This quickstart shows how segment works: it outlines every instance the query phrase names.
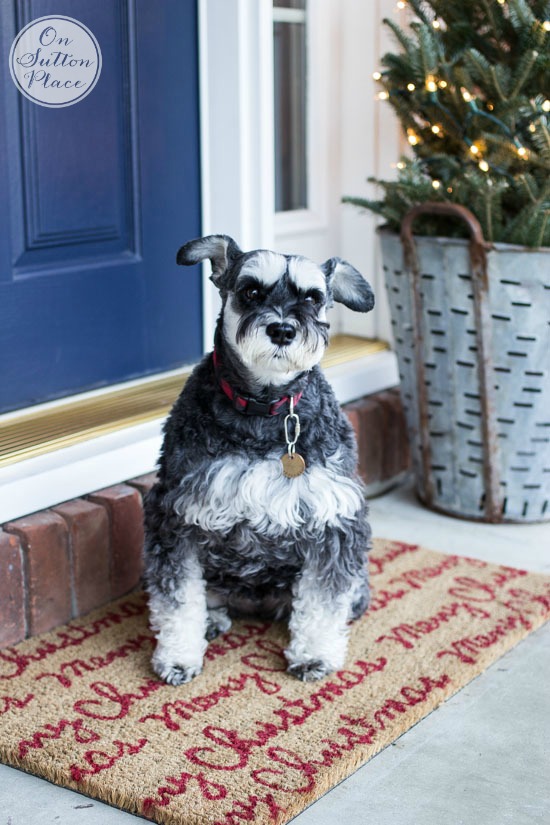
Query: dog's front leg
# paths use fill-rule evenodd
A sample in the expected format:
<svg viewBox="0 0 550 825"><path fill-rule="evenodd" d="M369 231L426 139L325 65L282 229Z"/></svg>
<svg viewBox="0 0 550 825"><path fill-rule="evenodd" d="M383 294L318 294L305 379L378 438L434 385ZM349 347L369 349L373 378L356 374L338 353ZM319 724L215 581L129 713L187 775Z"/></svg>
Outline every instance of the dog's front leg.
<svg viewBox="0 0 550 825"><path fill-rule="evenodd" d="M348 632L348 622L351 617L353 604L356 599L360 583L352 581L342 592L334 594L320 584L320 577L315 570L306 568L294 584L292 610L289 623L290 643L285 653L289 665L288 672L304 681L313 681L343 667L347 650Z"/></svg>
<svg viewBox="0 0 550 825"><path fill-rule="evenodd" d="M207 617L206 587L201 568L195 552L190 552L185 559L179 577L178 586L167 593L162 591L157 584L149 584L150 599L149 604L151 626L155 632L157 644L152 660L152 665L155 673L169 684L178 685L188 682L201 672L206 646Z"/></svg>

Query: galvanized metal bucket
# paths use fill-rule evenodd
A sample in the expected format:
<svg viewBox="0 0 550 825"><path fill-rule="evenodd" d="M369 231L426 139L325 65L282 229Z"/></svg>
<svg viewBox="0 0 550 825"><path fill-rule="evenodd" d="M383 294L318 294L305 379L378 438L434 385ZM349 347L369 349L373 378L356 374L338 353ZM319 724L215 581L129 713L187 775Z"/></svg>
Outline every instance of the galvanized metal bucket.
<svg viewBox="0 0 550 825"><path fill-rule="evenodd" d="M387 287L418 495L427 506L456 516L491 522L529 522L550 520L550 248L536 249L484 242L480 224L468 209L450 204L424 204L411 210L403 221L401 237L382 228L380 234ZM472 239L412 237L414 219L426 212L452 215L467 222Z"/></svg>

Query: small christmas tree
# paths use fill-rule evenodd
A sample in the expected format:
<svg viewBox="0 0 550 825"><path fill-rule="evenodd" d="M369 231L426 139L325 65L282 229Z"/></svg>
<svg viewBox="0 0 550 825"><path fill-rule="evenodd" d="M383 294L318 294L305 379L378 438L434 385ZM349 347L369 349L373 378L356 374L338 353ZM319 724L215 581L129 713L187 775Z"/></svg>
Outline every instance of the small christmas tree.
<svg viewBox="0 0 550 825"><path fill-rule="evenodd" d="M414 205L428 201L447 201L467 206L480 221L486 239L535 247L550 246L550 0L408 0L397 5L410 7L415 16L407 32L388 19L383 22L393 30L401 49L382 58L383 68L373 76L384 87L378 96L393 105L415 157L399 161L397 181L370 180L383 187L384 198L375 201L349 197L343 200L382 215L392 229L398 230L404 214ZM460 223L444 218L423 218L414 227L422 235L459 235L465 231Z"/></svg>

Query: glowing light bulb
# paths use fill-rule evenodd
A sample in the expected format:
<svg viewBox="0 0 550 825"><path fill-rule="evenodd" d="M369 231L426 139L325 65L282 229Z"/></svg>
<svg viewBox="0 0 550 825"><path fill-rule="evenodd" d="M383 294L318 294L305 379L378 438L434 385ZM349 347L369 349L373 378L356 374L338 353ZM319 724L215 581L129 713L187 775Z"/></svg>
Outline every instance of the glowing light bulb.
<svg viewBox="0 0 550 825"><path fill-rule="evenodd" d="M487 108L489 111L493 111L494 109L494 105L491 103L487 103Z"/></svg>
<svg viewBox="0 0 550 825"><path fill-rule="evenodd" d="M472 144L470 147L470 152L475 155L477 155L479 152L480 151L478 146L476 144Z"/></svg>
<svg viewBox="0 0 550 825"><path fill-rule="evenodd" d="M438 189L440 188L441 184L442 183L438 180L433 180L432 183L432 187L437 190Z"/></svg>
<svg viewBox="0 0 550 825"><path fill-rule="evenodd" d="M543 28L546 32L550 32L550 21L544 21L542 25Z"/></svg>
<svg viewBox="0 0 550 825"><path fill-rule="evenodd" d="M507 0L498 0L498 2L500 5L504 5L506 1Z"/></svg>
<svg viewBox="0 0 550 825"><path fill-rule="evenodd" d="M432 75L431 75L427 77L426 82L426 89L431 92L433 92L437 91L437 83L435 79Z"/></svg>
<svg viewBox="0 0 550 825"><path fill-rule="evenodd" d="M536 126L533 124L532 124L528 127L530 132L532 133L536 132Z"/></svg>
<svg viewBox="0 0 550 825"><path fill-rule="evenodd" d="M412 92L413 91L417 88L413 82L407 84L407 89Z"/></svg>
<svg viewBox="0 0 550 825"><path fill-rule="evenodd" d="M406 164L403 162L401 161L396 164L397 168L401 170L406 168Z"/></svg>
<svg viewBox="0 0 550 825"><path fill-rule="evenodd" d="M468 90L463 87L461 87L461 91L464 101L469 102L473 99L473 97Z"/></svg>
<svg viewBox="0 0 550 825"><path fill-rule="evenodd" d="M438 86L443 89L447 88L448 85L446 81L444 80L440 80Z"/></svg>
<svg viewBox="0 0 550 825"><path fill-rule="evenodd" d="M414 134L409 134L408 137L408 142L413 146L417 145L419 141L418 137Z"/></svg>
<svg viewBox="0 0 550 825"><path fill-rule="evenodd" d="M452 185L451 187L450 185L447 189L448 194L449 193L452 193L453 191Z"/></svg>
<svg viewBox="0 0 550 825"><path fill-rule="evenodd" d="M436 124L431 127L431 131L435 134L437 135L438 134L441 132L441 127Z"/></svg>
<svg viewBox="0 0 550 825"><path fill-rule="evenodd" d="M380 80L382 76L380 72L379 71L375 71L372 76L375 81L379 81Z"/></svg>
<svg viewBox="0 0 550 825"><path fill-rule="evenodd" d="M518 155L524 160L528 158L528 150L524 147L522 146L518 148Z"/></svg>
<svg viewBox="0 0 550 825"><path fill-rule="evenodd" d="M385 100L389 98L389 93L386 91L380 91L382 92L378 93L378 99L381 100Z"/></svg>
<svg viewBox="0 0 550 825"><path fill-rule="evenodd" d="M488 172L489 170L489 165L485 160L481 160L479 163L479 168L484 172Z"/></svg>
<svg viewBox="0 0 550 825"><path fill-rule="evenodd" d="M401 10L405 8L406 7L406 3L405 0L398 0L397 4L397 8Z"/></svg>
<svg viewBox="0 0 550 825"><path fill-rule="evenodd" d="M542 104L542 108L544 112L550 112L550 100L546 99Z"/></svg>
<svg viewBox="0 0 550 825"><path fill-rule="evenodd" d="M434 29L439 29L441 25L439 20L437 18L433 20L432 25Z"/></svg>

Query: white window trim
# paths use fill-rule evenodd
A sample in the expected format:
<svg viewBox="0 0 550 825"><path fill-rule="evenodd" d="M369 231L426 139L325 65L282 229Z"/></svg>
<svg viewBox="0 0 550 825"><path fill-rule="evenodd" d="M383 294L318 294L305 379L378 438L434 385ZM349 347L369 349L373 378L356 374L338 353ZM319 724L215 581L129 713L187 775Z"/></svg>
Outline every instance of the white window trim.
<svg viewBox="0 0 550 825"><path fill-rule="evenodd" d="M302 234L326 231L330 222L328 203L327 175L318 171L330 168L329 158L330 108L327 90L331 88L330 63L322 59L316 59L317 55L325 55L330 51L331 13L330 4L317 0L308 0L306 12L300 10L301 19L306 21L307 29L306 47L307 51L307 199L308 208L286 211L276 212L274 216L274 238L286 238ZM277 8L273 8L273 21L281 19L280 12L293 11ZM270 91L273 96L273 86Z"/></svg>
<svg viewBox="0 0 550 825"><path fill-rule="evenodd" d="M204 234L219 233L232 235L245 249L275 247L274 200L272 31L273 15L271 0L199 0L199 39L201 122L202 221ZM58 503L138 476L154 469L161 446L163 418L145 423L0 469L0 524ZM329 369L326 373L341 403L397 385L398 377L395 355L388 351L369 357L364 363L357 361ZM211 349L219 300L204 268L204 349ZM348 5L356 5L354 0L343 0Z"/></svg>

